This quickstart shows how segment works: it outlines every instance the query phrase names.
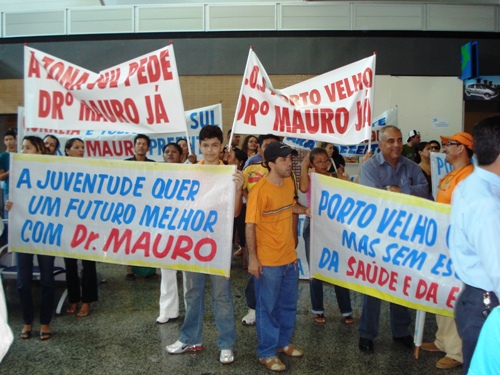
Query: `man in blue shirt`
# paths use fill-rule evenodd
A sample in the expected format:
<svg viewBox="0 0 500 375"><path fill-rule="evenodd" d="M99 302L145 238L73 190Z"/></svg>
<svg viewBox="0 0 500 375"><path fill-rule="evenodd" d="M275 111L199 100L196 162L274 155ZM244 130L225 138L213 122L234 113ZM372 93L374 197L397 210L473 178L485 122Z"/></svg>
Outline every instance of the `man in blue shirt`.
<svg viewBox="0 0 500 375"><path fill-rule="evenodd" d="M500 115L480 121L474 129L474 147L478 164L473 173L463 181L454 191L452 201L450 244L450 252L456 274L466 284L455 305L455 319L459 333L462 339L463 363L463 373L467 374L472 356L482 327L490 310L499 304L498 297L500 293L500 149ZM493 348L492 355L496 352Z"/></svg>
<svg viewBox="0 0 500 375"><path fill-rule="evenodd" d="M4 143L6 147L6 151L0 154L0 181L4 181L3 194L3 205L9 198L9 179L10 157L10 152L17 152L17 137L16 132L12 130L8 130L4 136ZM8 211L3 209L4 213L4 218L7 219L8 217Z"/></svg>
<svg viewBox="0 0 500 375"><path fill-rule="evenodd" d="M412 161L402 156L403 145L401 132L397 127L389 125L381 129L379 145L381 151L363 164L360 173L360 184L389 191L418 196L425 198L429 197L428 183L420 167ZM377 298L365 295L359 329L360 338L359 343L359 350L366 352L373 352L373 341L378 334L381 300ZM413 339L408 330L412 320L409 311L406 307L390 303L390 314L393 339L407 347L413 348Z"/></svg>

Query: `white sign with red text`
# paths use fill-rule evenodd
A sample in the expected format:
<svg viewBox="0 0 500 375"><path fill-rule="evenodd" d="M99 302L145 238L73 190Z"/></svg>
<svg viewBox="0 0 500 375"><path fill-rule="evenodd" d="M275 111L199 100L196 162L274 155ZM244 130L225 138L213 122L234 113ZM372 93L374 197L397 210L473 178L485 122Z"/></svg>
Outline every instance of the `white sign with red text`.
<svg viewBox="0 0 500 375"><path fill-rule="evenodd" d="M274 89L268 75L255 53L250 49L249 55L243 79L233 126L233 132L243 134L264 134L271 133L283 136L325 141L330 143L352 145L371 138L371 123L375 73L375 55L281 90Z"/></svg>
<svg viewBox="0 0 500 375"><path fill-rule="evenodd" d="M12 154L10 180L12 208L9 215L9 248L13 251L92 260L102 262L166 268L226 276L230 274L233 223L234 219L234 166L218 166L136 162L132 163L125 161L40 155Z"/></svg>
<svg viewBox="0 0 500 375"><path fill-rule="evenodd" d="M24 55L25 128L28 128L122 131L141 133L163 132L161 133L185 132L184 110L173 45L169 46L107 69L99 73L95 73L73 64L35 49L25 46Z"/></svg>
<svg viewBox="0 0 500 375"><path fill-rule="evenodd" d="M447 246L447 235L450 225L450 206L413 196L368 187L312 173L311 219L311 276L331 283L404 306L441 315L453 316L453 308L462 284L455 274Z"/></svg>

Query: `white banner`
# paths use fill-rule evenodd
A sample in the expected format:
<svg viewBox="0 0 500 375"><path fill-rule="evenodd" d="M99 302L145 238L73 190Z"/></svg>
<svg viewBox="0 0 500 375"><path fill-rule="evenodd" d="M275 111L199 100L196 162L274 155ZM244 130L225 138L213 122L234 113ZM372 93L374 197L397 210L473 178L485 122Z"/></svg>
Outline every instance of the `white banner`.
<svg viewBox="0 0 500 375"><path fill-rule="evenodd" d="M387 125L392 125L397 126L397 107L385 111L373 120L371 126L371 133L370 146L368 141L365 141L360 144L354 145L344 145L336 144L341 155L349 157L363 156L366 152L369 145L373 154L379 151L378 143L379 137L379 132L381 128ZM286 137L283 142L294 148L298 148L302 149L311 150L315 147L318 147L315 141L300 138ZM323 141L321 137L319 138L318 141Z"/></svg>
<svg viewBox="0 0 500 375"><path fill-rule="evenodd" d="M324 141L336 144L357 144L369 138L371 133L370 129L375 75L375 55L281 90L274 89L268 75L255 53L250 49L249 55L243 79L233 126L233 132L243 134L263 134L272 133L277 135Z"/></svg>
<svg viewBox="0 0 500 375"><path fill-rule="evenodd" d="M435 200L437 196L439 183L442 178L447 174L453 170L453 166L446 161L446 155L443 151L442 153L431 152L430 155L431 172L432 194Z"/></svg>
<svg viewBox="0 0 500 375"><path fill-rule="evenodd" d="M122 131L141 133L162 133L185 132L184 110L173 45L166 47L97 73L92 72L71 63L32 48L24 46L24 81L26 128L34 128L89 130Z"/></svg>
<svg viewBox="0 0 500 375"><path fill-rule="evenodd" d="M453 317L453 308L462 284L455 275L447 246L450 206L416 197L363 186L313 173L311 179L312 185L311 208L312 213L311 232L311 276L338 285L366 294L415 309Z"/></svg>
<svg viewBox="0 0 500 375"><path fill-rule="evenodd" d="M31 128L26 130L26 135L35 135L42 138L49 134L57 136L61 145L57 155L64 155L64 146L67 140L74 137L81 138L85 144L85 157L92 157L122 160L134 156L133 145L134 133L118 131L98 131L88 130L84 131L76 130L60 130L36 128ZM222 130L222 113L221 104L217 104L201 108L190 110L185 112L185 121L186 121L191 149L200 159L202 155L199 146L199 132L201 128L207 125L212 125L219 126ZM162 149L167 144L171 142L177 142L179 139L186 138L186 131L179 133L152 133L148 135L151 140L151 146L149 151L147 157L156 161L163 161Z"/></svg>
<svg viewBox="0 0 500 375"><path fill-rule="evenodd" d="M234 166L217 166L130 162L112 160L17 154L12 154L10 181L12 208L9 217L9 246L12 251L76 258L103 262L167 268L227 276L230 272L234 211Z"/></svg>

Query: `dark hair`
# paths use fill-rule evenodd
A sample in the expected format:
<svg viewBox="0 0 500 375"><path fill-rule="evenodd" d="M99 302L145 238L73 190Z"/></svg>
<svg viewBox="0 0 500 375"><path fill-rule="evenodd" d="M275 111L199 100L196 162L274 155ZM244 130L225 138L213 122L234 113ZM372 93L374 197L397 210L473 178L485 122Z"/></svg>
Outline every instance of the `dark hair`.
<svg viewBox="0 0 500 375"><path fill-rule="evenodd" d="M5 138L7 136L14 136L12 137L17 138L17 133L13 130L9 130L5 132L4 137Z"/></svg>
<svg viewBox="0 0 500 375"><path fill-rule="evenodd" d="M220 142L222 145L223 139L223 135L222 131L219 126L209 125L205 125L201 130L199 134L199 139L200 145L203 140L205 140L215 138L217 138Z"/></svg>
<svg viewBox="0 0 500 375"><path fill-rule="evenodd" d="M258 142L258 138L256 136L252 135L248 135L244 140L242 146L242 151L246 153L248 152L248 145L249 141L252 137L256 139Z"/></svg>
<svg viewBox="0 0 500 375"><path fill-rule="evenodd" d="M435 140L432 140L427 143L431 144L431 148L432 146L432 144L435 143L438 145L438 149L440 152L441 148L441 145L439 141Z"/></svg>
<svg viewBox="0 0 500 375"><path fill-rule="evenodd" d="M232 149L234 150L236 159L245 163L248 158L247 153L242 150L235 148Z"/></svg>
<svg viewBox="0 0 500 375"><path fill-rule="evenodd" d="M66 141L65 146L65 155L68 156L67 150L71 148L73 145L75 141L79 141L83 143L84 143L82 139L75 137L76 138L72 138Z"/></svg>
<svg viewBox="0 0 500 375"><path fill-rule="evenodd" d="M134 146L135 146L138 139L145 139L147 143L148 149L150 146L151 142L150 137L144 134L137 134L134 139Z"/></svg>
<svg viewBox="0 0 500 375"><path fill-rule="evenodd" d="M43 139L44 142L46 140L44 139L50 138L54 139L56 143L56 150L58 150L60 146L60 142L58 138L56 136L49 134L50 135L46 135Z"/></svg>
<svg viewBox="0 0 500 375"><path fill-rule="evenodd" d="M264 135L260 135L257 140L260 147L261 145L262 147L264 140L271 139L275 139L276 141L280 141L279 137L275 135L271 134L268 134Z"/></svg>
<svg viewBox="0 0 500 375"><path fill-rule="evenodd" d="M173 142L171 142L167 144L162 148L162 153L164 153L168 146L173 146L177 149L181 156L182 154L182 150L181 146L177 143Z"/></svg>
<svg viewBox="0 0 500 375"><path fill-rule="evenodd" d="M487 166L493 164L497 159L500 153L500 116L494 116L482 120L476 125L473 131L474 141L474 150L476 154L478 165L483 166Z"/></svg>
<svg viewBox="0 0 500 375"><path fill-rule="evenodd" d="M40 137L31 135L30 135L23 137L23 141L26 140L30 142L37 150L37 151L41 151L41 154L46 154L46 149L43 141Z"/></svg>
<svg viewBox="0 0 500 375"><path fill-rule="evenodd" d="M310 153L310 163L313 163L314 160L317 155L323 154L327 156L328 158L328 154L325 148L317 147L315 148L313 148Z"/></svg>
<svg viewBox="0 0 500 375"><path fill-rule="evenodd" d="M418 164L420 163L422 159L421 158L419 152L420 151L424 151L425 147L431 142L421 142L415 146L416 152L414 159L414 162Z"/></svg>

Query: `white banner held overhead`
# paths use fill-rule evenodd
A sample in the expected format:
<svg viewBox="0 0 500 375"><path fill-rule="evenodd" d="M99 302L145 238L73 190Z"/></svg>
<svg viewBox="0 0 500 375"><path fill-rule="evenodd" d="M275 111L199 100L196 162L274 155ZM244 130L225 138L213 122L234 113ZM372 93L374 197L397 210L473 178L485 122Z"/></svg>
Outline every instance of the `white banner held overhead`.
<svg viewBox="0 0 500 375"><path fill-rule="evenodd" d="M274 89L268 75L255 53L250 49L249 55L244 75L233 126L233 132L243 134L265 134L270 133L288 137L319 140L336 144L357 144L371 137L370 129L374 87L375 69L375 55L369 57L281 90Z"/></svg>
<svg viewBox="0 0 500 375"><path fill-rule="evenodd" d="M163 132L161 133L185 132L184 110L173 46L163 48L110 68L99 73L95 73L53 56L26 46L24 50L24 80L26 128L34 128L122 131L141 133Z"/></svg>

